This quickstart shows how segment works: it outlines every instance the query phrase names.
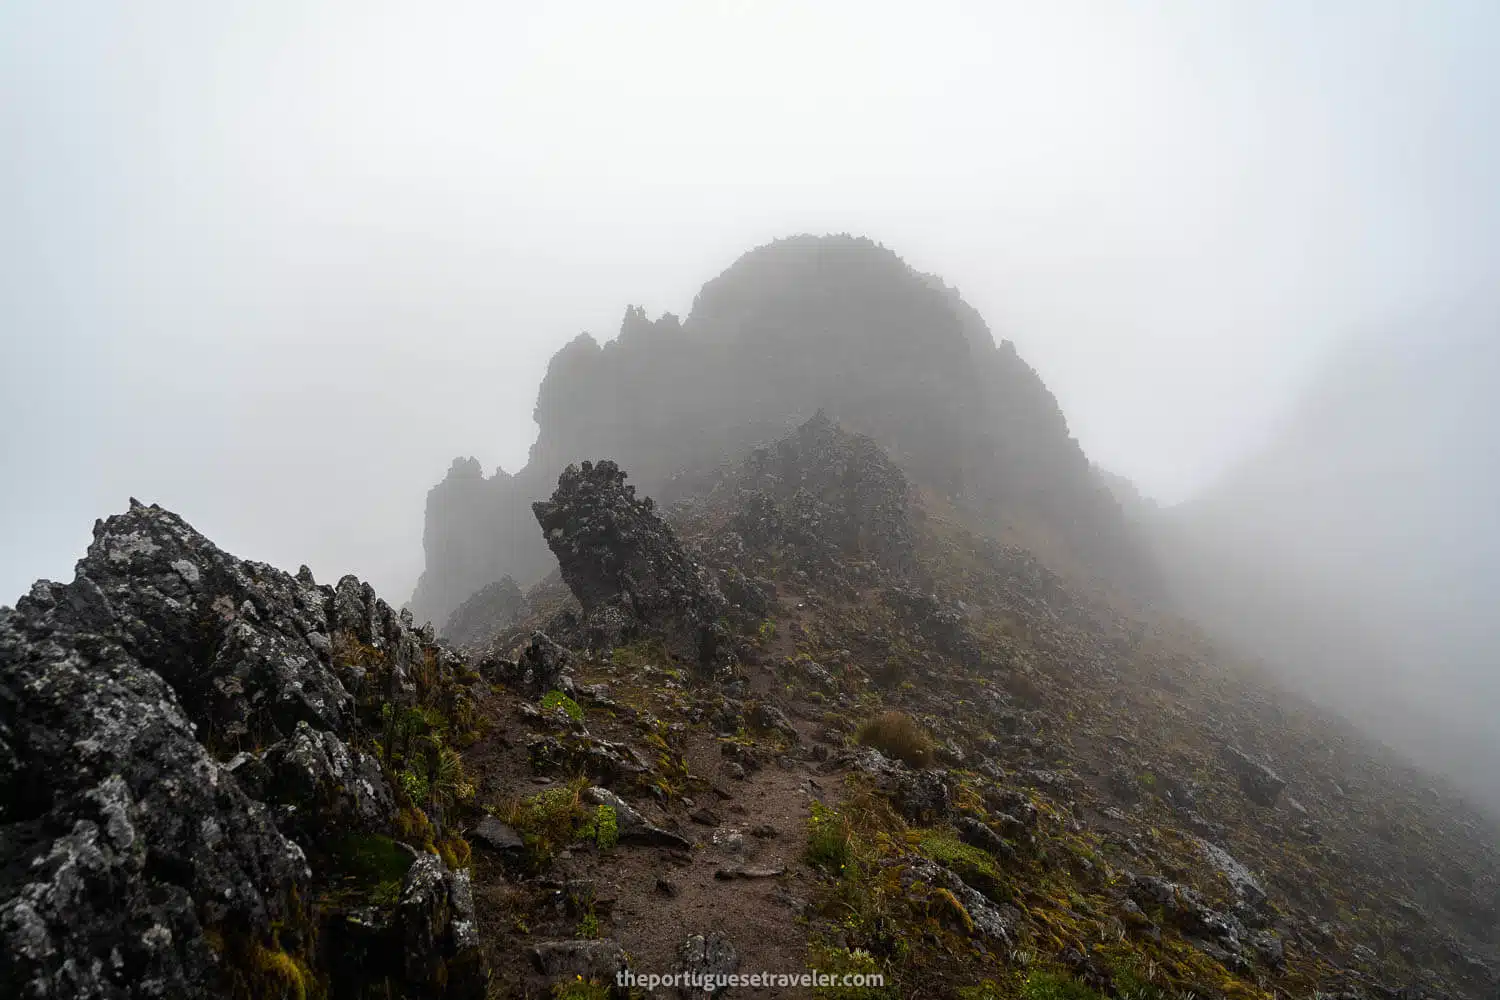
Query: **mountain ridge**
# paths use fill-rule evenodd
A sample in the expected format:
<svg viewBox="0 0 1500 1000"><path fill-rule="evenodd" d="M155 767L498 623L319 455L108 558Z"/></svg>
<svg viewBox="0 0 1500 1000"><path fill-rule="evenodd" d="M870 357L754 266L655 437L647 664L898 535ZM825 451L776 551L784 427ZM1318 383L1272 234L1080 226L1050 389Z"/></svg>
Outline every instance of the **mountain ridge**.
<svg viewBox="0 0 1500 1000"><path fill-rule="evenodd" d="M139 505L101 524L73 585L40 584L0 620L0 978L54 996L147 997L164 981L182 996L599 1000L629 995L617 975L816 970L886 977L879 987L783 987L783 997L974 1000L1268 1000L1287 995L1364 1000L1487 999L1500 983L1500 831L1448 788L1169 621L1115 608L1049 570L824 414L730 464L710 489L664 508L636 494L612 460L568 466L533 515L563 578L469 609L464 650L441 644L350 576L331 587L224 554L169 512ZM222 871L241 872L238 908L220 905Z"/></svg>
<svg viewBox="0 0 1500 1000"><path fill-rule="evenodd" d="M439 621L469 594L506 574L532 581L549 567L521 511L546 492L551 471L595 455L615 455L644 490L666 503L691 490L722 457L774 439L820 410L870 436L922 480L991 513L1006 511L1057 536L1059 548L1079 553L1078 563L1144 579L1143 562L1105 485L1095 477L1057 402L1009 341L996 342L980 315L939 279L918 273L885 247L865 238L805 235L779 240L748 252L701 289L685 321L667 313L653 322L638 306L627 309L618 337L603 344L583 333L556 352L538 391L535 415L540 431L524 470L479 481L457 465L430 496L424 543L428 564L410 604L418 618Z"/></svg>

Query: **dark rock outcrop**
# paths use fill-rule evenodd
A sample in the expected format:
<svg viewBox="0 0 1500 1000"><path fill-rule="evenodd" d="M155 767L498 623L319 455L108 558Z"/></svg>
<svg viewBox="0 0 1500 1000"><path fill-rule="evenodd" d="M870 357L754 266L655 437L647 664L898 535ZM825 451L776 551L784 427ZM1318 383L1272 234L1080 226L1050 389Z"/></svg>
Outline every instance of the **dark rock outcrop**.
<svg viewBox="0 0 1500 1000"><path fill-rule="evenodd" d="M572 653L546 633L537 630L532 636L515 661L493 656L479 662L478 669L493 681L508 685L532 698L564 685L564 680L573 660Z"/></svg>
<svg viewBox="0 0 1500 1000"><path fill-rule="evenodd" d="M450 871L438 856L427 854L417 857L404 879L397 911L397 925L406 983L424 995L483 997L487 978L482 961L469 873Z"/></svg>
<svg viewBox="0 0 1500 1000"><path fill-rule="evenodd" d="M327 966L318 944L320 914L310 906L332 842L350 832L387 830L395 816L395 797L377 762L351 746L367 706L410 703L426 685L456 674L458 662L351 576L332 587L228 556L167 510L133 503L129 511L96 524L93 541L71 584L39 583L13 608L0 611L0 982L37 997L214 996L291 990ZM441 926L451 958L466 949L468 974L451 980L446 996L482 996L484 971L454 918Z"/></svg>
<svg viewBox="0 0 1500 1000"><path fill-rule="evenodd" d="M704 569L688 556L649 498L638 500L623 471L610 460L567 467L550 500L532 505L539 525L561 568L562 576L584 609L586 637L591 645L605 648L641 635L658 634L707 673L715 673L733 660L721 620L728 612L726 601Z"/></svg>
<svg viewBox="0 0 1500 1000"><path fill-rule="evenodd" d="M582 791L582 798L593 805L611 807L615 812L619 842L647 846L689 850L693 847L692 842L678 834L649 823L640 812L609 790L595 786L590 786Z"/></svg>

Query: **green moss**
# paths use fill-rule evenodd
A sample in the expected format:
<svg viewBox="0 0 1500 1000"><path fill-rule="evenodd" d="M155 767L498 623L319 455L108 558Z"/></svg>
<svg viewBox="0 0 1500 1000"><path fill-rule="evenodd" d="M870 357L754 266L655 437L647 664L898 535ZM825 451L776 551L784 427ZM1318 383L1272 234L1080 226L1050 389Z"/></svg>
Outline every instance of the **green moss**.
<svg viewBox="0 0 1500 1000"><path fill-rule="evenodd" d="M548 713L561 708L569 718L577 723L584 719L584 710L575 700L559 690L552 690L543 695L540 704L542 709Z"/></svg>
<svg viewBox="0 0 1500 1000"><path fill-rule="evenodd" d="M932 893L931 900L937 907L939 919L950 918L958 923L965 933L972 935L976 930L972 918L967 909L951 890L944 888L938 888Z"/></svg>
<svg viewBox="0 0 1500 1000"><path fill-rule="evenodd" d="M1104 1000L1099 994L1073 979L1059 974L1039 970L1035 970L1028 974L1022 984L1022 995L1028 1000Z"/></svg>
<svg viewBox="0 0 1500 1000"><path fill-rule="evenodd" d="M472 860L472 847L467 841L459 837L448 837L436 844L437 852L449 869L458 870L470 867Z"/></svg>
<svg viewBox="0 0 1500 1000"><path fill-rule="evenodd" d="M404 878L413 861L412 854L389 837L377 835L350 835L338 842L332 851L328 895L336 900L382 906L395 905Z"/></svg>
<svg viewBox="0 0 1500 1000"><path fill-rule="evenodd" d="M267 996L279 993L300 1000L308 1000L309 986L314 979L306 966L284 951L259 948L255 954L256 970L260 972L266 985L272 986L273 992L268 992Z"/></svg>
<svg viewBox="0 0 1500 1000"><path fill-rule="evenodd" d="M401 840L412 845L425 848L432 846L435 831L431 821L423 810L414 806L406 806L399 811L395 823L395 831Z"/></svg>
<svg viewBox="0 0 1500 1000"><path fill-rule="evenodd" d="M391 879L380 882L369 893L368 898L371 903L384 909L394 908L399 902L403 884L402 880Z"/></svg>
<svg viewBox="0 0 1500 1000"><path fill-rule="evenodd" d="M286 952L272 940L269 947L257 941L234 937L230 942L218 937L215 947L226 959L227 994L235 1000L320 1000L324 995L324 985L300 956Z"/></svg>
<svg viewBox="0 0 1500 1000"><path fill-rule="evenodd" d="M1006 901L1010 896L1005 878L990 854L958 839L956 835L944 830L929 829L917 832L917 842L921 851L925 856L951 870L967 883L991 898Z"/></svg>
<svg viewBox="0 0 1500 1000"><path fill-rule="evenodd" d="M611 654L611 661L615 666L627 669L637 669L648 666L664 666L671 661L662 642L656 639L645 639L613 648Z"/></svg>

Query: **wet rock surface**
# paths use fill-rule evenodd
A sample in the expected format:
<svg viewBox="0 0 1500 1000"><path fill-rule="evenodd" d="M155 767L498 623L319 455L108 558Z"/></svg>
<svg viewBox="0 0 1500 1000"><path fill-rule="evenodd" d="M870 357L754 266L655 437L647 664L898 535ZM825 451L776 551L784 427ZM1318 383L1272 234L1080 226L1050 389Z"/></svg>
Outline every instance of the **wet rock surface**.
<svg viewBox="0 0 1500 1000"><path fill-rule="evenodd" d="M12 609L0 609L0 867L0 978L28 995L65 997L214 996L255 988L269 976L317 975L319 915L311 906L329 844L353 831L388 829L395 815L395 798L377 762L348 742L360 732L360 699L401 699L417 690L416 671L455 671L456 662L352 576L331 587L226 555L167 510L133 503L129 511L96 524L93 541L71 584L40 583ZM456 982L451 997L482 993L483 968L476 965L466 994Z"/></svg>
<svg viewBox="0 0 1500 1000"><path fill-rule="evenodd" d="M738 970L740 963L738 952L729 938L717 932L706 934L694 934L685 939L679 949L678 955L682 970L696 977L696 981L707 984L706 988L685 987L678 992L685 998L723 997L730 992L728 986L718 985L728 976Z"/></svg>
<svg viewBox="0 0 1500 1000"><path fill-rule="evenodd" d="M720 620L728 610L727 602L704 568L689 557L650 499L639 499L616 463L606 460L566 468L551 499L532 506L565 581L584 608L584 628L591 644L605 648L645 634L660 634L672 642L703 671L712 675L726 668L733 658Z"/></svg>

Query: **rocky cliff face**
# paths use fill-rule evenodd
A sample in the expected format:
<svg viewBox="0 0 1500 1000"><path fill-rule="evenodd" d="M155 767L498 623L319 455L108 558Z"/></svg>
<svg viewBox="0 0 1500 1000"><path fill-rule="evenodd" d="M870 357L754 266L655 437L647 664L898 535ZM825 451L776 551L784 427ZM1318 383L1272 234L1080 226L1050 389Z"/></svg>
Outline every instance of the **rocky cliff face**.
<svg viewBox="0 0 1500 1000"><path fill-rule="evenodd" d="M417 755L379 747L383 722L420 710L435 729L452 726L470 700L459 661L352 576L331 587L225 554L170 512L133 503L128 512L96 524L93 541L71 584L39 583L11 609L0 609L0 977L5 995L34 997L301 996L329 988L334 996L481 996L486 974L473 943L468 878L434 855L413 865L418 850L452 833L444 799L399 786ZM391 897L377 901L350 856L384 852ZM349 969L327 947L333 941L373 956ZM355 890L335 903L335 886Z"/></svg>
<svg viewBox="0 0 1500 1000"><path fill-rule="evenodd" d="M1141 569L1116 506L1085 460L1055 400L1009 342L997 344L981 316L938 279L916 273L891 252L866 239L843 237L793 237L751 251L702 289L685 321L668 314L653 322L637 307L628 311L617 338L603 345L583 334L553 357L534 411L540 431L527 467L515 477L481 478L476 467L459 462L428 498L427 569L411 604L417 618L440 620L472 591L507 573L533 581L550 567L545 548L516 513L547 494L558 468L603 454L629 468L639 489L666 504L712 480L703 470L781 435L820 410L852 430L868 435L919 481L979 511L1037 525L1089 566L1135 572Z"/></svg>

